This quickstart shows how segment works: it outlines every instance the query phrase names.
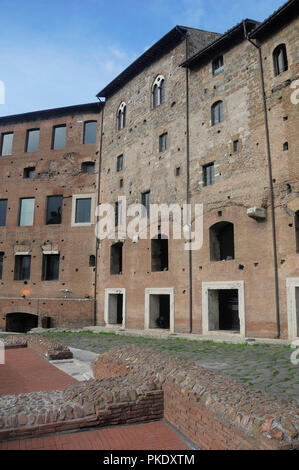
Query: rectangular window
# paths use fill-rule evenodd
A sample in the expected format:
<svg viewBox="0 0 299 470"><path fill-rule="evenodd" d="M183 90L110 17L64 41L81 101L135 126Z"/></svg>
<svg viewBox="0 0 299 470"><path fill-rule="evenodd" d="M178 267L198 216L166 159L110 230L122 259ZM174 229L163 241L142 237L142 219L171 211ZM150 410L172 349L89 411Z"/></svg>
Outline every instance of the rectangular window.
<svg viewBox="0 0 299 470"><path fill-rule="evenodd" d="M215 180L214 169L214 163L213 163L203 166L203 184L204 186L208 186L214 184Z"/></svg>
<svg viewBox="0 0 299 470"><path fill-rule="evenodd" d="M152 272L161 271L168 271L168 239L160 237L162 236L158 234L158 238L154 239L151 240L151 248L152 268Z"/></svg>
<svg viewBox="0 0 299 470"><path fill-rule="evenodd" d="M12 132L10 133L6 133L2 134L1 153L2 156L9 155L13 154L12 153L12 150L14 133Z"/></svg>
<svg viewBox="0 0 299 470"><path fill-rule="evenodd" d="M42 280L47 281L58 280L59 278L59 267L60 255L58 254L46 254L48 255L43 255L43 263Z"/></svg>
<svg viewBox="0 0 299 470"><path fill-rule="evenodd" d="M75 222L76 223L90 223L91 219L91 198L77 198L76 201Z"/></svg>
<svg viewBox="0 0 299 470"><path fill-rule="evenodd" d="M33 225L34 215L34 209L35 199L33 198L25 198L20 200L20 211L19 222L19 226L31 226Z"/></svg>
<svg viewBox="0 0 299 470"><path fill-rule="evenodd" d="M169 134L165 133L159 136L159 152L163 152L167 149L168 141L168 135Z"/></svg>
<svg viewBox="0 0 299 470"><path fill-rule="evenodd" d="M81 166L81 169L83 173L94 173L95 169L95 163L93 162L83 162Z"/></svg>
<svg viewBox="0 0 299 470"><path fill-rule="evenodd" d="M123 155L121 155L117 157L117 172L122 171L123 169Z"/></svg>
<svg viewBox="0 0 299 470"><path fill-rule="evenodd" d="M238 152L239 150L239 140L234 140L233 143L233 148L234 152Z"/></svg>
<svg viewBox="0 0 299 470"><path fill-rule="evenodd" d="M61 224L62 210L62 205L63 197L60 195L56 196L48 196L47 199L46 220L46 225L53 224Z"/></svg>
<svg viewBox="0 0 299 470"><path fill-rule="evenodd" d="M23 174L23 178L26 179L34 179L35 177L35 167L27 167L29 168L25 168Z"/></svg>
<svg viewBox="0 0 299 470"><path fill-rule="evenodd" d="M113 275L122 274L122 255L123 243L117 243L111 246L110 265L110 274Z"/></svg>
<svg viewBox="0 0 299 470"><path fill-rule="evenodd" d="M6 221L7 207L7 199L0 199L0 227L6 225Z"/></svg>
<svg viewBox="0 0 299 470"><path fill-rule="evenodd" d="M215 59L214 60L212 64L213 74L214 75L216 75L221 72L224 68L223 56L219 56Z"/></svg>
<svg viewBox="0 0 299 470"><path fill-rule="evenodd" d="M3 270L3 264L4 256L4 252L0 252L0 280L2 280Z"/></svg>
<svg viewBox="0 0 299 470"><path fill-rule="evenodd" d="M117 226L121 225L122 221L122 202L121 200L115 203L115 226Z"/></svg>
<svg viewBox="0 0 299 470"><path fill-rule="evenodd" d="M96 143L97 125L97 121L89 121L84 123L84 138L83 140L84 144L92 144Z"/></svg>
<svg viewBox="0 0 299 470"><path fill-rule="evenodd" d="M30 280L30 276L31 256L29 255L16 255L15 258L14 280Z"/></svg>
<svg viewBox="0 0 299 470"><path fill-rule="evenodd" d="M142 194L142 200L141 202L144 207L144 211L143 216L145 217L149 217L150 215L150 191L148 191L143 193Z"/></svg>
<svg viewBox="0 0 299 470"><path fill-rule="evenodd" d="M66 134L66 125L60 125L58 126L54 126L53 129L52 145L52 149L61 149L65 148Z"/></svg>
<svg viewBox="0 0 299 470"><path fill-rule="evenodd" d="M26 152L34 152L38 151L39 147L39 142L40 130L38 129L27 130L27 137L26 148Z"/></svg>

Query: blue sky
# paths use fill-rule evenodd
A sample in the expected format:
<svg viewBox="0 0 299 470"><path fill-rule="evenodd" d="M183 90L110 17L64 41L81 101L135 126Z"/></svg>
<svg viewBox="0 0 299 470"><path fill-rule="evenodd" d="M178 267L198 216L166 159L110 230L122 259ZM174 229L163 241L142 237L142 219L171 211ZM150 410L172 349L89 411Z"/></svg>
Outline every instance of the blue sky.
<svg viewBox="0 0 299 470"><path fill-rule="evenodd" d="M5 82L6 94L6 104L0 104L0 116L71 105L96 101L95 95L127 66L177 24L199 28L222 33L243 19L248 18L262 21L283 4L285 0L104 0L0 0L0 81Z"/></svg>

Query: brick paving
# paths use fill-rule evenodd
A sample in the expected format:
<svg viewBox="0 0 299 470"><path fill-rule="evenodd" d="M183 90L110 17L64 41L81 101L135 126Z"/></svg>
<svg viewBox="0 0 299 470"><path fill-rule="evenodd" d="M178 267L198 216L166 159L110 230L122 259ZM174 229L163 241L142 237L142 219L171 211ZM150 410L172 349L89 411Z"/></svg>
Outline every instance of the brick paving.
<svg viewBox="0 0 299 470"><path fill-rule="evenodd" d="M9 349L5 351L5 364L0 366L0 395L5 395L54 390L61 390L66 386L73 383L78 383L75 379L57 368L34 352L27 348L21 348L17 349Z"/></svg>
<svg viewBox="0 0 299 470"><path fill-rule="evenodd" d="M51 435L35 438L10 441L0 443L0 451L3 450L188 450L192 448L180 437L180 435L166 423L162 421L157 421L140 424L117 426L72 433Z"/></svg>

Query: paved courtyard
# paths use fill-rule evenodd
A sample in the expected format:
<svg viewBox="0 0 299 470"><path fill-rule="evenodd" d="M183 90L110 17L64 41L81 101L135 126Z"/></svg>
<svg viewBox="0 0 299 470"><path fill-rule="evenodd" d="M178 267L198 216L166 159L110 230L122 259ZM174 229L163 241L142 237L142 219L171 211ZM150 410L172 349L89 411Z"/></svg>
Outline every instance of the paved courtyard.
<svg viewBox="0 0 299 470"><path fill-rule="evenodd" d="M48 361L39 356L38 354L27 348L19 348L15 349L8 349L5 353L5 364L0 364L0 395L9 395L33 392L56 390L62 390L69 384L78 382L74 378L55 367Z"/></svg>
<svg viewBox="0 0 299 470"><path fill-rule="evenodd" d="M164 351L179 358L193 361L217 373L228 376L273 395L299 404L299 365L292 365L290 358L291 354L294 350L284 345L215 343L211 341L192 341L184 339L160 339L117 335L112 333L94 333L87 331L83 332L49 332L44 334L71 347L94 352L99 354L117 345L130 344L134 343L142 346L151 347L155 350Z"/></svg>
<svg viewBox="0 0 299 470"><path fill-rule="evenodd" d="M21 439L13 441L0 442L0 450L94 450L190 450L191 448L173 428L163 421L131 425L116 426L79 432L52 435L28 439Z"/></svg>

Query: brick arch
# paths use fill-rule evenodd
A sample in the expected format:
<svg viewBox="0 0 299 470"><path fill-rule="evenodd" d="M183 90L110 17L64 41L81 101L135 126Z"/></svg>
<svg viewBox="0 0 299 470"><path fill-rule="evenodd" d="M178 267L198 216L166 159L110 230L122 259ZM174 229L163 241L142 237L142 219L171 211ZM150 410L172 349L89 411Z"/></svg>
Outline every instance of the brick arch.
<svg viewBox="0 0 299 470"><path fill-rule="evenodd" d="M36 306L20 306L17 304L15 304L8 307L4 307L0 308L1 315L6 317L6 315L13 313L25 313L34 315L38 316L38 314L36 310Z"/></svg>
<svg viewBox="0 0 299 470"><path fill-rule="evenodd" d="M38 327L38 315L21 311L15 311L10 313L6 313L5 318L5 331L10 332L26 333L32 329Z"/></svg>

